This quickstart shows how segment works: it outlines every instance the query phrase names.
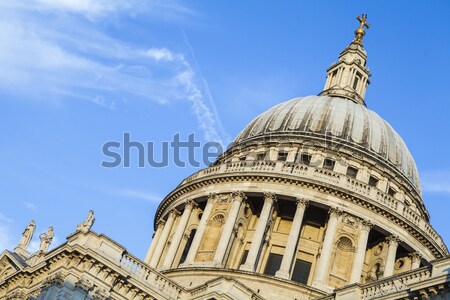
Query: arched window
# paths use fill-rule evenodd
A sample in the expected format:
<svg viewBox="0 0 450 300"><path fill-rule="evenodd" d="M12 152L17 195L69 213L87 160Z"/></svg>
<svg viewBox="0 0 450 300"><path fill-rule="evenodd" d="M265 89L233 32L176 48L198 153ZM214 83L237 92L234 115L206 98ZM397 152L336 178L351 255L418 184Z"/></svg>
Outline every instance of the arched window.
<svg viewBox="0 0 450 300"><path fill-rule="evenodd" d="M190 249L191 245L196 233L196 229L193 229L190 233L190 234L187 241L181 257L179 265L180 263L181 265L184 261L185 262L187 256Z"/></svg>

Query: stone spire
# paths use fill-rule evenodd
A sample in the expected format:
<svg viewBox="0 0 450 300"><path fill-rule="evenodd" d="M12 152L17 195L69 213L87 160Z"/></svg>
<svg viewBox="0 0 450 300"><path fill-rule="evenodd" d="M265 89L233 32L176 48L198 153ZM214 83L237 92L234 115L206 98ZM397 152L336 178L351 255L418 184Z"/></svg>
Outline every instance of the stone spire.
<svg viewBox="0 0 450 300"><path fill-rule="evenodd" d="M366 21L368 15L364 14L360 17L358 15L356 19L360 22L360 26L355 31L355 39L343 50L339 56L339 61L331 65L327 70L328 73L324 89L319 95L327 95L345 98L359 104L365 105L364 97L367 87L370 83L369 78L371 75L369 70L366 66L367 56L363 46L363 38L365 34L365 28L369 28L369 25Z"/></svg>

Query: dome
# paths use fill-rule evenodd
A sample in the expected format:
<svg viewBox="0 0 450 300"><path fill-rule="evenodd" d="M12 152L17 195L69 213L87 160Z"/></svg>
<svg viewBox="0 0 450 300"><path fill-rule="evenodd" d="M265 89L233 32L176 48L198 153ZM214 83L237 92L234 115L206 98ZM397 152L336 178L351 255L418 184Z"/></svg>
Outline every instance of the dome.
<svg viewBox="0 0 450 300"><path fill-rule="evenodd" d="M267 137L285 136L291 140L319 139L333 142L333 145L356 148L365 153L377 156L392 166L410 181L420 194L420 183L416 165L412 156L404 142L397 132L384 120L380 116L363 105L339 97L319 96L308 96L301 98L296 98L273 107L255 118L235 139L232 146L256 139Z"/></svg>

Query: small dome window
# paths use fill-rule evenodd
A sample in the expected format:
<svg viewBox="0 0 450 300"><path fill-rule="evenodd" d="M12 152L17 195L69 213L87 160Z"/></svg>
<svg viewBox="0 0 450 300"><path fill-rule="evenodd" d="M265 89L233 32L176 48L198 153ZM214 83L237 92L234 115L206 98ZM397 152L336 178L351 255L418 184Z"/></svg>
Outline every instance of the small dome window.
<svg viewBox="0 0 450 300"><path fill-rule="evenodd" d="M265 158L266 154L264 152L262 153L258 153L257 156L257 160L259 161L263 161Z"/></svg>
<svg viewBox="0 0 450 300"><path fill-rule="evenodd" d="M334 170L335 162L332 158L326 158L324 161L323 168L329 170L333 171Z"/></svg>
<svg viewBox="0 0 450 300"><path fill-rule="evenodd" d="M396 193L397 193L395 189L391 187L389 187L388 190L388 195L391 195L389 196L394 197Z"/></svg>
<svg viewBox="0 0 450 300"><path fill-rule="evenodd" d="M379 181L375 176L371 176L369 177L369 181L368 183L370 186L377 187L377 185Z"/></svg>
<svg viewBox="0 0 450 300"><path fill-rule="evenodd" d="M301 154L300 157L300 163L307 165L310 165L311 159L311 155L307 154Z"/></svg>
<svg viewBox="0 0 450 300"><path fill-rule="evenodd" d="M358 169L354 167L350 166L348 166L347 170L346 175L351 178L356 179L357 173L358 173Z"/></svg>
<svg viewBox="0 0 450 300"><path fill-rule="evenodd" d="M284 151L280 151L278 154L278 161L285 161L287 160L288 152Z"/></svg>

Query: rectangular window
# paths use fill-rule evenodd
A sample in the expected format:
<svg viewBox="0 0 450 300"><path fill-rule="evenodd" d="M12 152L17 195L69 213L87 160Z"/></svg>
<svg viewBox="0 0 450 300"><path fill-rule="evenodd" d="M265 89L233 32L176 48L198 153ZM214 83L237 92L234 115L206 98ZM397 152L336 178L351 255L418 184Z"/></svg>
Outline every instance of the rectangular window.
<svg viewBox="0 0 450 300"><path fill-rule="evenodd" d="M310 165L311 159L311 155L307 154L301 154L300 158L300 162L303 164L308 165Z"/></svg>
<svg viewBox="0 0 450 300"><path fill-rule="evenodd" d="M278 254L270 253L265 267L264 274L274 276L275 274L280 268L283 256Z"/></svg>
<svg viewBox="0 0 450 300"><path fill-rule="evenodd" d="M288 152L284 151L280 151L278 154L278 161L286 161L288 154Z"/></svg>
<svg viewBox="0 0 450 300"><path fill-rule="evenodd" d="M349 166L347 169L346 175L351 178L355 179L357 175L358 171L358 169L354 167Z"/></svg>
<svg viewBox="0 0 450 300"><path fill-rule="evenodd" d="M374 176L370 176L369 181L369 183L367 183L371 186L376 187L378 183L379 180L375 177Z"/></svg>
<svg viewBox="0 0 450 300"><path fill-rule="evenodd" d="M355 77L355 79L353 85L353 89L356 90L358 85L359 79L359 77Z"/></svg>
<svg viewBox="0 0 450 300"><path fill-rule="evenodd" d="M257 156L257 160L261 161L265 159L265 153L258 153Z"/></svg>
<svg viewBox="0 0 450 300"><path fill-rule="evenodd" d="M325 169L332 170L334 169L335 161L333 159L327 158L324 161L324 163L323 168Z"/></svg>
<svg viewBox="0 0 450 300"><path fill-rule="evenodd" d="M241 259L241 261L240 265L243 265L245 262L247 258L249 251L250 250L245 250Z"/></svg>
<svg viewBox="0 0 450 300"><path fill-rule="evenodd" d="M391 187L389 187L388 192L389 195L393 197L395 196L396 192L396 190Z"/></svg>
<svg viewBox="0 0 450 300"><path fill-rule="evenodd" d="M307 284L311 268L311 263L303 260L297 259L295 263L293 272L292 277L292 281L298 282L300 283Z"/></svg>

